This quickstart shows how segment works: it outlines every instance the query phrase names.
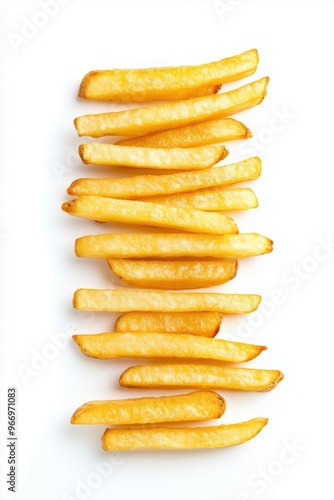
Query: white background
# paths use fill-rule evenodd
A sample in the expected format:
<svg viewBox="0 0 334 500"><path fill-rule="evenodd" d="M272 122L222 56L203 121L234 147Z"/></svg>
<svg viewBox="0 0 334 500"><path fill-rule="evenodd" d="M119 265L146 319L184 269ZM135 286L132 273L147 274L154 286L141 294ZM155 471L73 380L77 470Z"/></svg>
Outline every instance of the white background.
<svg viewBox="0 0 334 500"><path fill-rule="evenodd" d="M52 14L41 16L43 1L1 1L1 118L1 334L1 438L0 447L1 481L8 470L6 442L6 387L17 386L18 470L17 499L166 500L171 498L186 500L264 500L331 498L332 491L333 420L329 403L333 392L331 366L332 359L334 242L332 173L333 169L333 26L334 4L330 1L193 0L183 1L59 1ZM260 61L257 73L246 81L270 75L269 93L262 105L237 115L253 132L255 140L227 144L230 154L225 163L259 154L263 161L263 176L252 184L261 204L257 210L234 215L241 231L256 231L271 237L276 243L272 254L242 261L237 278L218 290L262 294L265 309L252 315L225 319L220 334L269 346L252 366L282 369L286 377L276 390L263 394L223 393L228 407L220 422L242 421L257 416L269 416L269 423L255 439L243 445L227 449L175 452L150 452L104 453L99 445L103 427L70 426L69 419L74 410L85 401L148 394L117 388L117 377L133 361L99 361L83 357L70 339L71 333L112 330L115 315L101 314L92 315L71 310L72 293L79 287L113 287L118 285L104 262L75 259L73 247L75 237L105 230L92 222L69 217L60 210L69 183L77 177L94 175L94 169L81 164L75 152L79 143L72 122L75 115L121 107L79 101L76 96L80 79L91 69L201 63L236 54L253 47L259 48ZM2 481L0 495L3 499L14 498ZM26 28L30 21L40 25L36 28Z"/></svg>

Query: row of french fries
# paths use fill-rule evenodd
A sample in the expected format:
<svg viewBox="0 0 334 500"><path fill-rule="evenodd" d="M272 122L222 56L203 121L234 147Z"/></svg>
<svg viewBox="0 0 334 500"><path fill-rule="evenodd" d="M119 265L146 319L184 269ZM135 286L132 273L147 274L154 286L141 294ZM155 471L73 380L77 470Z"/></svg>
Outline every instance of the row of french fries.
<svg viewBox="0 0 334 500"><path fill-rule="evenodd" d="M222 417L227 403L215 390L268 391L275 387L284 376L279 370L247 368L232 365L246 362L258 356L267 347L216 338L224 314L243 314L256 310L262 298L254 294L228 294L189 290L220 285L234 278L238 269L238 259L272 252L272 240L258 233L240 233L237 224L225 211L255 208L258 204L255 193L249 188L225 188L241 182L257 179L261 173L261 160L257 157L226 165L216 165L229 154L222 142L251 137L251 132L245 125L229 116L260 103L265 96L268 81L266 77L227 92L218 93L224 83L238 80L254 73L258 64L258 52L253 49L235 56L204 65L126 70L104 70L89 72L80 83L79 96L85 99L138 103L160 100L173 101L120 111L80 116L74 120L78 135L96 138L117 135L126 136L113 144L91 142L80 145L79 154L84 164L151 169L154 173L123 178L84 178L75 180L68 188L68 194L77 197L64 203L61 208L71 215L100 222L117 222L162 228L177 232L151 233L114 233L83 236L75 241L75 252L78 257L105 259L111 269L129 288L107 289L79 289L74 293L73 306L80 310L122 312L111 332L74 335L73 339L85 355L99 359L132 358L168 361L163 363L132 366L119 376L120 387L192 389L197 391L181 395L89 402L77 409L70 420L74 424L103 424L114 427L106 430L102 438L103 449L179 448L224 447L244 442L255 436L267 422L267 418L255 418L241 423L204 427L169 427L169 423L202 421ZM180 363L167 363L174 358Z"/></svg>

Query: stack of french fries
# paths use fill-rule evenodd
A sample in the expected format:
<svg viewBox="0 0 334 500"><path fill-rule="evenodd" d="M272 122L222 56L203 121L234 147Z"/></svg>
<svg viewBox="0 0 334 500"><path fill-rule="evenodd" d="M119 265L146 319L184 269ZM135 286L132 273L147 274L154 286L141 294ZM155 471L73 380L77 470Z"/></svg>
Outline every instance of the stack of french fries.
<svg viewBox="0 0 334 500"><path fill-rule="evenodd" d="M80 145L79 154L84 164L106 166L111 172L120 166L153 171L125 178L83 178L75 180L66 191L76 197L64 203L61 208L70 215L102 222L112 222L162 228L170 231L138 233L112 233L82 236L74 242L77 257L105 259L111 270L128 286L115 289L78 289L74 294L73 305L78 310L122 312L111 332L73 335L74 340L84 354L98 359L135 358L161 361L130 367L120 375L119 383L124 388L197 389L188 394L89 402L77 409L70 420L74 424L104 424L109 426L101 438L104 450L152 448L184 448L223 447L242 443L254 437L267 424L267 418L257 418L236 423L213 426L186 427L185 423L220 418L225 411L225 399L215 390L269 391L284 377L279 370L247 368L239 365L257 357L267 347L216 338L224 315L250 313L258 308L261 297L255 294L228 294L194 290L223 284L237 276L238 259L272 252L272 240L258 233L240 233L235 222L225 211L256 208L258 203L255 193L248 187L227 187L259 178L261 171L261 160L257 156L232 164L216 165L229 154L223 143L236 139L246 139L252 135L247 126L229 116L260 103L265 96L269 78L265 77L226 92L221 91L221 86L254 74L258 64L257 50L253 49L238 55L202 65L157 68L92 71L83 78L79 91L80 98L128 103L168 101L129 109L77 117L74 121L78 135L99 138L107 136L125 136L115 143L89 142Z"/></svg>

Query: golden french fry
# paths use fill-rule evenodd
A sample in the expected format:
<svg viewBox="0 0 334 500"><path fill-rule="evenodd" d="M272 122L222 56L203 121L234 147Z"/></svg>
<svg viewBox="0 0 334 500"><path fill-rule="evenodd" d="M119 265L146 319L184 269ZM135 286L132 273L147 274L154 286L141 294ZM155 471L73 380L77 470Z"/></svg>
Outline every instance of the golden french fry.
<svg viewBox="0 0 334 500"><path fill-rule="evenodd" d="M261 161L259 157L252 157L240 162L223 166L197 171L185 172L163 175L143 175L126 178L114 179L116 178L83 178L75 180L67 190L68 194L80 196L85 195L92 195L116 198L126 199L146 197L193 191L200 189L218 186L220 187L240 182L257 179L261 173Z"/></svg>
<svg viewBox="0 0 334 500"><path fill-rule="evenodd" d="M189 208L206 211L240 210L255 208L258 206L258 201L256 195L251 189L247 188L226 189L219 187L212 188L208 188L195 191L178 194L145 198L140 198L141 201L146 201L184 208Z"/></svg>
<svg viewBox="0 0 334 500"><path fill-rule="evenodd" d="M132 137L119 140L114 144L125 146L135 146L157 148L180 148L200 146L238 139L248 138L252 137L251 131L241 122L231 118L223 118L219 119L206 121L166 130L152 134L136 137Z"/></svg>
<svg viewBox="0 0 334 500"><path fill-rule="evenodd" d="M102 258L155 258L159 259L181 257L192 257L201 258L205 257L222 258L243 258L272 252L273 242L268 238L256 233L249 233L218 235L164 233L146 234L126 233L120 234L114 233L112 234L101 234L84 236L77 239L75 243L75 252L77 257Z"/></svg>
<svg viewBox="0 0 334 500"><path fill-rule="evenodd" d="M212 166L227 156L228 152L224 146L204 146L188 148L153 148L129 146L121 146L96 142L80 144L79 149L79 154L82 160L86 164L102 165L111 166L124 166L134 168L140 168L178 170L196 170L205 169Z"/></svg>
<svg viewBox="0 0 334 500"><path fill-rule="evenodd" d="M236 368L222 366L189 364L151 365L133 366L124 371L120 377L119 382L122 387L139 388L137 387L150 388L189 388L212 389L219 389L243 391L268 391L273 389L283 378L283 374L278 370L257 369L249 368Z"/></svg>
<svg viewBox="0 0 334 500"><path fill-rule="evenodd" d="M176 290L200 288L215 286L226 282L234 278L237 271L238 263L235 259L212 260L174 261L149 260L109 259L107 261L111 269L122 281L128 285L136 287Z"/></svg>
<svg viewBox="0 0 334 500"><path fill-rule="evenodd" d="M75 291L73 299L73 307L80 310L118 312L141 311L181 312L190 311L206 311L219 312L229 314L239 314L248 313L256 310L260 303L261 299L261 295L251 294L228 294L205 292L175 292L163 290L156 291L123 289L92 289L82 288Z"/></svg>
<svg viewBox="0 0 334 500"><path fill-rule="evenodd" d="M172 396L133 398L129 399L113 400L92 401L83 405L76 410L71 419L71 424L90 424L125 425L166 422L199 421L209 419L220 418L225 411L226 405L225 400L217 393L210 391L197 391L187 394Z"/></svg>
<svg viewBox="0 0 334 500"><path fill-rule="evenodd" d="M81 83L78 94L80 98L125 102L143 102L155 100L161 100L176 99L192 97L198 93L198 89L209 88L211 93L212 86L215 92L215 86L241 79L254 73L258 64L258 53L256 49L252 49L243 53L214 62L190 66L162 67L131 69L97 70L87 73Z"/></svg>
<svg viewBox="0 0 334 500"><path fill-rule="evenodd" d="M102 446L105 451L116 450L145 449L182 449L205 448L217 448L237 445L245 442L256 436L268 422L268 418L255 418L241 423L194 428L189 427L177 428L154 428L120 429L116 428L112 429L106 429L102 437Z"/></svg>
<svg viewBox="0 0 334 500"><path fill-rule="evenodd" d="M111 99L104 98L110 91L107 86L106 77L108 77L105 73L111 70L93 70L86 75L82 81L79 89L78 96L85 99L89 99L111 101ZM222 85L210 85L206 86L182 90L166 90L164 97L158 99L160 100L183 100L191 98L207 96L218 93L221 89ZM123 95L119 95L117 99L112 100L123 103L138 102L136 103L149 102L153 99L146 90L140 91L133 90L131 98L128 93Z"/></svg>
<svg viewBox="0 0 334 500"><path fill-rule="evenodd" d="M167 313L157 312L144 312L137 311L125 313L116 320L115 327L116 332L170 333L181 334L188 334L204 336L212 338L216 336L219 330L223 317L222 313L210 312L185 312L179 313L171 312Z"/></svg>
<svg viewBox="0 0 334 500"><path fill-rule="evenodd" d="M93 196L82 196L62 204L62 209L71 215L96 221L103 222L120 222L128 224L135 224L181 230L196 233L220 234L227 233L238 233L238 227L232 219L223 213L207 212L191 209L186 209L147 202L131 200L121 200L117 199Z"/></svg>
<svg viewBox="0 0 334 500"><path fill-rule="evenodd" d="M268 349L264 346L256 345L220 339L215 339L199 336L195 336L187 334L159 333L103 333L95 334L85 334L73 335L73 339L85 356L101 359L130 358L151 358L155 359L164 358L173 358L206 359L224 361L236 363L248 361L258 356L262 351Z"/></svg>
<svg viewBox="0 0 334 500"><path fill-rule="evenodd" d="M204 97L199 97L186 100L148 106L129 110L85 115L75 118L74 124L79 136L101 137L111 135L135 136L152 133L158 131L199 122L220 117L229 116L259 104L265 98L269 77L265 77L228 92Z"/></svg>

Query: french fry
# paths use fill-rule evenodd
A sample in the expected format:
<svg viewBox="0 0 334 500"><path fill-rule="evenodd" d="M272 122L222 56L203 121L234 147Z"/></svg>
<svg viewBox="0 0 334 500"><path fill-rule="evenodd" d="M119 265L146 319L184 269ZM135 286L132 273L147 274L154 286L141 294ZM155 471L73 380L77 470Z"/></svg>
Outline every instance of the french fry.
<svg viewBox="0 0 334 500"><path fill-rule="evenodd" d="M73 308L81 310L118 312L139 311L183 312L190 311L206 311L219 312L229 314L242 314L251 312L257 309L261 300L261 296L254 294L228 294L205 292L174 292L162 290L155 291L124 289L92 289L82 288L75 291L73 299Z"/></svg>
<svg viewBox="0 0 334 500"><path fill-rule="evenodd" d="M252 157L240 162L223 166L197 171L185 172L163 175L141 175L128 178L85 178L74 180L67 190L68 194L77 196L90 195L124 199L129 199L163 195L192 191L217 186L221 187L245 181L257 179L261 173L261 161L259 157Z"/></svg>
<svg viewBox="0 0 334 500"><path fill-rule="evenodd" d="M221 366L193 364L150 365L134 366L124 371L120 377L119 382L122 387L137 388L188 388L211 389L218 389L242 391L269 391L276 387L279 382L283 379L283 375L279 370L275 370L244 368L236 368Z"/></svg>
<svg viewBox="0 0 334 500"><path fill-rule="evenodd" d="M248 138L252 137L251 131L242 123L232 118L220 118L222 119L210 120L163 131L143 136L126 138L118 141L114 144L125 146L133 146L157 148L176 148L201 146L239 139Z"/></svg>
<svg viewBox="0 0 334 500"><path fill-rule="evenodd" d="M272 252L273 242L265 236L255 233L243 233L235 235L229 234L217 236L218 235L163 233L147 234L125 233L114 233L112 234L101 234L79 237L75 242L75 252L77 257L100 258L154 258L159 259L181 257L192 257L201 258L205 257L220 258L243 258Z"/></svg>
<svg viewBox="0 0 334 500"><path fill-rule="evenodd" d="M80 98L124 102L143 102L155 100L164 100L194 97L199 92L215 92L217 85L241 79L254 73L258 64L258 53L256 49L252 49L243 53L214 62L190 66L161 67L130 69L94 70L85 75L80 85L78 94Z"/></svg>
<svg viewBox="0 0 334 500"><path fill-rule="evenodd" d="M225 411L226 405L225 400L217 393L210 391L197 391L187 394L172 396L133 398L129 399L113 400L92 401L83 405L76 410L71 419L71 424L86 424L91 425L95 424L118 425L146 424L151 423L168 422L199 421L209 419L220 418Z"/></svg>
<svg viewBox="0 0 334 500"><path fill-rule="evenodd" d="M233 219L222 213L207 212L190 209L186 209L147 202L128 200L122 200L102 197L90 196L82 196L62 204L62 210L73 216L89 219L101 222L119 222L127 224L135 224L181 230L196 233L220 234L227 233L238 233L238 228Z"/></svg>
<svg viewBox="0 0 334 500"><path fill-rule="evenodd" d="M257 435L268 422L268 418L255 418L247 421L233 424L226 424L218 426L211 426L195 428L186 427L180 428L154 428L120 429L116 428L112 429L106 429L102 437L102 446L105 451L116 450L151 449L172 449L217 448L231 446L243 443L251 439Z"/></svg>
<svg viewBox="0 0 334 500"><path fill-rule="evenodd" d="M142 312L137 311L126 313L120 316L115 323L115 332L123 332L164 333L187 334L204 336L212 338L216 336L219 330L223 317L222 313L210 312L186 312L178 313L172 312L168 313L154 312Z"/></svg>
<svg viewBox="0 0 334 500"><path fill-rule="evenodd" d="M88 164L112 166L124 166L134 168L140 168L178 170L196 170L205 169L212 166L227 156L228 152L224 146L204 146L188 148L154 148L127 146L121 146L96 142L80 144L79 149L79 154L84 164Z"/></svg>
<svg viewBox="0 0 334 500"><path fill-rule="evenodd" d="M186 334L142 333L101 333L97 334L81 334L73 335L73 339L85 356L101 359L132 358L150 358L148 359L171 358L204 359L224 361L236 363L248 361L258 356L267 347L263 346L219 339L215 339L199 336L195 336Z"/></svg>
<svg viewBox="0 0 334 500"><path fill-rule="evenodd" d="M75 128L79 136L101 137L111 135L137 136L186 125L220 117L229 116L259 104L265 98L269 77L264 77L258 80L228 92L202 97L162 104L158 104L134 109L96 114L90 114L77 117L74 121Z"/></svg>
<svg viewBox="0 0 334 500"><path fill-rule="evenodd" d="M79 88L78 97L85 99L90 99L104 101L110 101L112 100L102 97L110 92L107 82L108 77L105 73L111 70L94 70L85 75ZM191 89L166 91L165 95L166 96L158 100L183 100L195 97L200 97L207 96L218 93L221 89L222 85L208 85L210 86L199 87ZM136 103L149 102L153 98L149 95L148 95L146 90L142 91L136 91L134 90L131 96L127 93L126 95L119 95L117 99L113 102L128 103L132 102Z"/></svg>
<svg viewBox="0 0 334 500"><path fill-rule="evenodd" d="M113 259L108 259L107 261L112 271L125 283L130 286L135 287L176 290L200 288L215 286L226 282L234 278L237 271L238 263L235 259L212 260L175 261L149 260Z"/></svg>
<svg viewBox="0 0 334 500"><path fill-rule="evenodd" d="M208 188L187 193L175 194L170 195L145 198L140 198L141 201L146 201L184 208L189 208L206 211L240 210L244 210L258 207L258 201L255 194L251 189L247 188L226 189L219 187L215 187L213 188Z"/></svg>

